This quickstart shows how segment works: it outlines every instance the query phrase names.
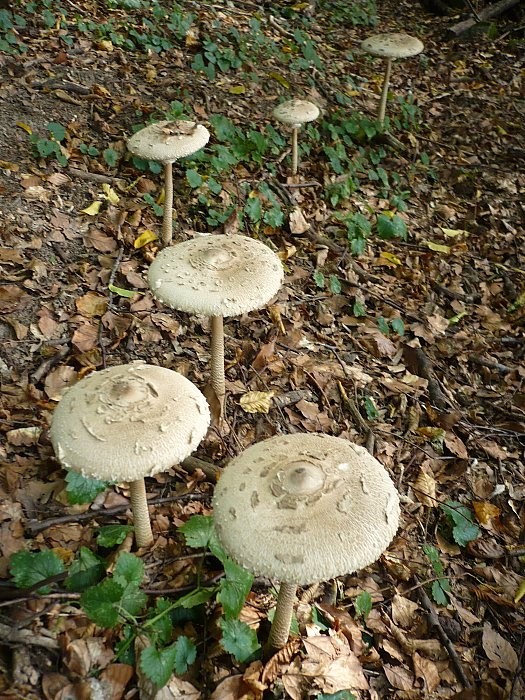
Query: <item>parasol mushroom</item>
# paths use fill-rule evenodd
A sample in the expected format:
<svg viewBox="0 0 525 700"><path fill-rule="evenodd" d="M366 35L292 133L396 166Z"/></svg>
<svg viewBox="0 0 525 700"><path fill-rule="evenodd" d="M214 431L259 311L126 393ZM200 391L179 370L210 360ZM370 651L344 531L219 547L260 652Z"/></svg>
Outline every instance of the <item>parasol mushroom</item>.
<svg viewBox="0 0 525 700"><path fill-rule="evenodd" d="M226 466L214 493L214 518L218 537L228 556L252 573L281 581L275 614L269 638L269 648L278 650L287 642L297 586L325 580L362 569L377 560L387 547L397 531L400 510L398 494L385 468L364 448L340 438L318 434L296 434L274 437L250 447Z"/></svg>
<svg viewBox="0 0 525 700"><path fill-rule="evenodd" d="M378 119L382 124L385 119L386 107L392 62L394 59L414 56L422 52L424 48L424 44L417 38L404 33L385 33L371 36L361 43L361 49L371 55L387 59L381 97Z"/></svg>
<svg viewBox="0 0 525 700"><path fill-rule="evenodd" d="M279 121L292 127L292 175L296 175L298 168L298 131L301 126L306 123L317 119L320 113L319 108L313 103L309 101L297 99L292 99L278 105L273 111L273 116Z"/></svg>
<svg viewBox="0 0 525 700"><path fill-rule="evenodd" d="M283 277L283 268L279 258L269 247L259 241L240 235L217 234L193 239L173 246L160 252L150 267L148 275L149 286L155 298L170 307L184 312L200 314L211 317L211 383L220 405L220 418L224 412L225 393L223 316L239 315L264 306L279 290Z"/></svg>
<svg viewBox="0 0 525 700"><path fill-rule="evenodd" d="M210 420L209 410L205 397L189 380L175 371L138 361L125 365L116 366L92 373L67 390L53 413L49 435L57 458L64 467L77 471L88 477L109 481L126 481L130 483L130 496L137 545L141 547L149 545L153 539L147 504L144 478L169 469L183 460L195 449L206 434Z"/></svg>
<svg viewBox="0 0 525 700"><path fill-rule="evenodd" d="M210 132L202 125L191 121L177 120L175 121L163 121L152 124L140 130L128 139L127 146L129 151L140 158L159 162L164 164L165 191L162 233L162 243L165 247L170 244L172 240L173 184L173 172L172 163L180 158L191 155L203 148L207 143L210 137Z"/></svg>

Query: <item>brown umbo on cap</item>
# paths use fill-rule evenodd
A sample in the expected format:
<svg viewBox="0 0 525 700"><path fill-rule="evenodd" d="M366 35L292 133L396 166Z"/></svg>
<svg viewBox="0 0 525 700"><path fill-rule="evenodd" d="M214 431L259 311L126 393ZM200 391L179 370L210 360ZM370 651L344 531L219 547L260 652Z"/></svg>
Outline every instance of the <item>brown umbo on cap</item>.
<svg viewBox="0 0 525 700"><path fill-rule="evenodd" d="M80 472L86 476L107 481L134 481L169 469L189 456L206 434L210 420L209 408L204 396L189 380L175 371L138 361L92 373L67 390L53 413L50 431L51 440L57 457L64 467Z"/></svg>
<svg viewBox="0 0 525 700"><path fill-rule="evenodd" d="M404 33L385 33L371 36L363 41L361 45L362 50L372 55L387 58L403 58L413 56L422 52L424 48L424 44L417 38Z"/></svg>
<svg viewBox="0 0 525 700"><path fill-rule="evenodd" d="M178 120L174 121L163 121L152 124L140 130L128 139L127 146L130 152L144 159L167 163L175 161L198 151L206 145L210 137L210 132L202 125L191 121Z"/></svg>
<svg viewBox="0 0 525 700"><path fill-rule="evenodd" d="M397 531L400 511L398 494L385 468L364 448L340 438L318 434L295 434L272 438L250 447L226 466L216 488L214 498L214 517L219 540L230 557L251 572L283 582L303 585L357 571L377 560L387 547Z"/></svg>
<svg viewBox="0 0 525 700"><path fill-rule="evenodd" d="M308 122L315 120L319 116L320 112L319 108L313 103L309 101L297 99L292 99L278 105L273 111L274 117L283 123L296 127Z"/></svg>
<svg viewBox="0 0 525 700"><path fill-rule="evenodd" d="M262 307L276 294L282 283L283 269L280 259L269 247L259 241L240 235L215 234L197 238L174 245L161 251L149 268L148 283L155 298L170 307L181 311L212 316L234 316Z"/></svg>

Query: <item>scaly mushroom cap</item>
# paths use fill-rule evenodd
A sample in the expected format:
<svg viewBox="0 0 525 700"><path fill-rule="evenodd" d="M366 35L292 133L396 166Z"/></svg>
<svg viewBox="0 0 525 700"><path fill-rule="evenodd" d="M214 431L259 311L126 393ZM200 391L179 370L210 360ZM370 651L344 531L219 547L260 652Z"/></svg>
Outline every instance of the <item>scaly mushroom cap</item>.
<svg viewBox="0 0 525 700"><path fill-rule="evenodd" d="M285 582L305 585L356 571L376 561L387 547L397 531L400 510L398 494L384 467L363 448L340 438L318 434L296 434L274 437L250 447L226 466L216 488L214 498L214 515L217 534L222 545L231 558L252 573Z"/></svg>
<svg viewBox="0 0 525 700"><path fill-rule="evenodd" d="M174 371L139 361L95 372L80 381L65 392L52 417L50 436L57 458L64 467L78 471L88 477L109 481L132 481L164 471L181 462L194 450L205 435L210 421L210 413L205 397L188 379Z"/></svg>
<svg viewBox="0 0 525 700"><path fill-rule="evenodd" d="M297 127L304 123L316 120L320 113L319 108L313 103L305 100L293 99L278 105L273 111L273 116L283 123Z"/></svg>
<svg viewBox="0 0 525 700"><path fill-rule="evenodd" d="M361 49L367 53L376 56L387 58L404 58L414 56L422 52L424 48L424 44L417 38L404 33L385 33L371 36L361 43Z"/></svg>
<svg viewBox="0 0 525 700"><path fill-rule="evenodd" d="M215 234L179 243L161 251L150 266L148 280L150 288L157 299L168 306L181 311L212 316L234 316L262 307L277 293L283 278L283 267L277 255L261 242L242 235Z"/></svg>
<svg viewBox="0 0 525 700"><path fill-rule="evenodd" d="M191 121L177 120L175 121L163 121L152 124L140 130L128 139L127 147L130 152L141 158L165 163L172 162L186 156L191 155L205 146L209 140L211 133L202 125Z"/></svg>

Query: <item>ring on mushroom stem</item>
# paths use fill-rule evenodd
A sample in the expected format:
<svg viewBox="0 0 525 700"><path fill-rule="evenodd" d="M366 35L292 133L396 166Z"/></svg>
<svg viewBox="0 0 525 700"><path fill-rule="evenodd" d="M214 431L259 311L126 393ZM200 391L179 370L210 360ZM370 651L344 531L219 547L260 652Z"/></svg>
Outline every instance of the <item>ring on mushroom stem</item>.
<svg viewBox="0 0 525 700"><path fill-rule="evenodd" d="M148 283L155 298L173 309L211 317L211 383L219 403L220 419L224 412L225 394L223 317L239 315L264 306L279 290L283 277L283 268L279 257L264 244L247 236L215 234L179 243L161 251L151 265L148 274Z"/></svg>
<svg viewBox="0 0 525 700"><path fill-rule="evenodd" d="M223 548L230 557L253 574L281 581L277 604L268 644L271 649L280 649L287 642L297 586L332 578L362 569L378 559L392 540L397 530L400 511L398 494L385 468L365 448L340 438L318 434L295 434L274 437L250 447L226 466L216 487L213 502L216 532Z"/></svg>
<svg viewBox="0 0 525 700"><path fill-rule="evenodd" d="M127 140L127 147L130 152L141 158L162 163L164 167L165 189L162 235L162 243L164 247L172 242L173 196L173 172L172 163L180 158L191 155L203 148L209 140L211 133L202 125L191 121L178 120L174 121L163 121L152 124L138 131Z"/></svg>
<svg viewBox="0 0 525 700"><path fill-rule="evenodd" d="M417 55L422 52L424 48L424 44L417 38L404 33L385 33L371 36L361 43L361 49L365 52L371 55L387 59L378 116L378 120L383 124L385 119L386 108L392 63L393 60L399 58L405 58Z"/></svg>
<svg viewBox="0 0 525 700"><path fill-rule="evenodd" d="M153 539L146 497L144 477L168 470L188 457L206 434L210 420L209 408L204 396L188 379L174 371L138 361L92 373L67 390L53 413L49 435L57 458L65 468L80 472L89 477L112 482L127 481L130 485L130 496L137 546L142 547L151 544Z"/></svg>
<svg viewBox="0 0 525 700"><path fill-rule="evenodd" d="M292 175L296 175L298 170L298 130L302 125L318 118L320 111L318 107L313 103L309 101L297 99L292 99L278 105L273 111L273 116L282 123L289 125L292 129Z"/></svg>

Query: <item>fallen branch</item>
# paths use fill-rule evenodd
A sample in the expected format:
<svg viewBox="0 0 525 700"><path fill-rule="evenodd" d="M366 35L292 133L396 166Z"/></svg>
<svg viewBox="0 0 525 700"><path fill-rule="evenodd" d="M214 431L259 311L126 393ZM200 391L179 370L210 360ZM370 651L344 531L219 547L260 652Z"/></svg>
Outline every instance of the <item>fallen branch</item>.
<svg viewBox="0 0 525 700"><path fill-rule="evenodd" d="M448 32L455 36L459 36L473 27L480 21L484 21L501 14L520 2L520 0L500 0L500 1L488 6L477 13L477 18L471 17L456 24L449 28Z"/></svg>
<svg viewBox="0 0 525 700"><path fill-rule="evenodd" d="M0 623L0 637L3 645L16 644L22 644L40 647L55 651L59 649L58 643L55 639L41 635L36 635L32 630L26 629L17 629Z"/></svg>

